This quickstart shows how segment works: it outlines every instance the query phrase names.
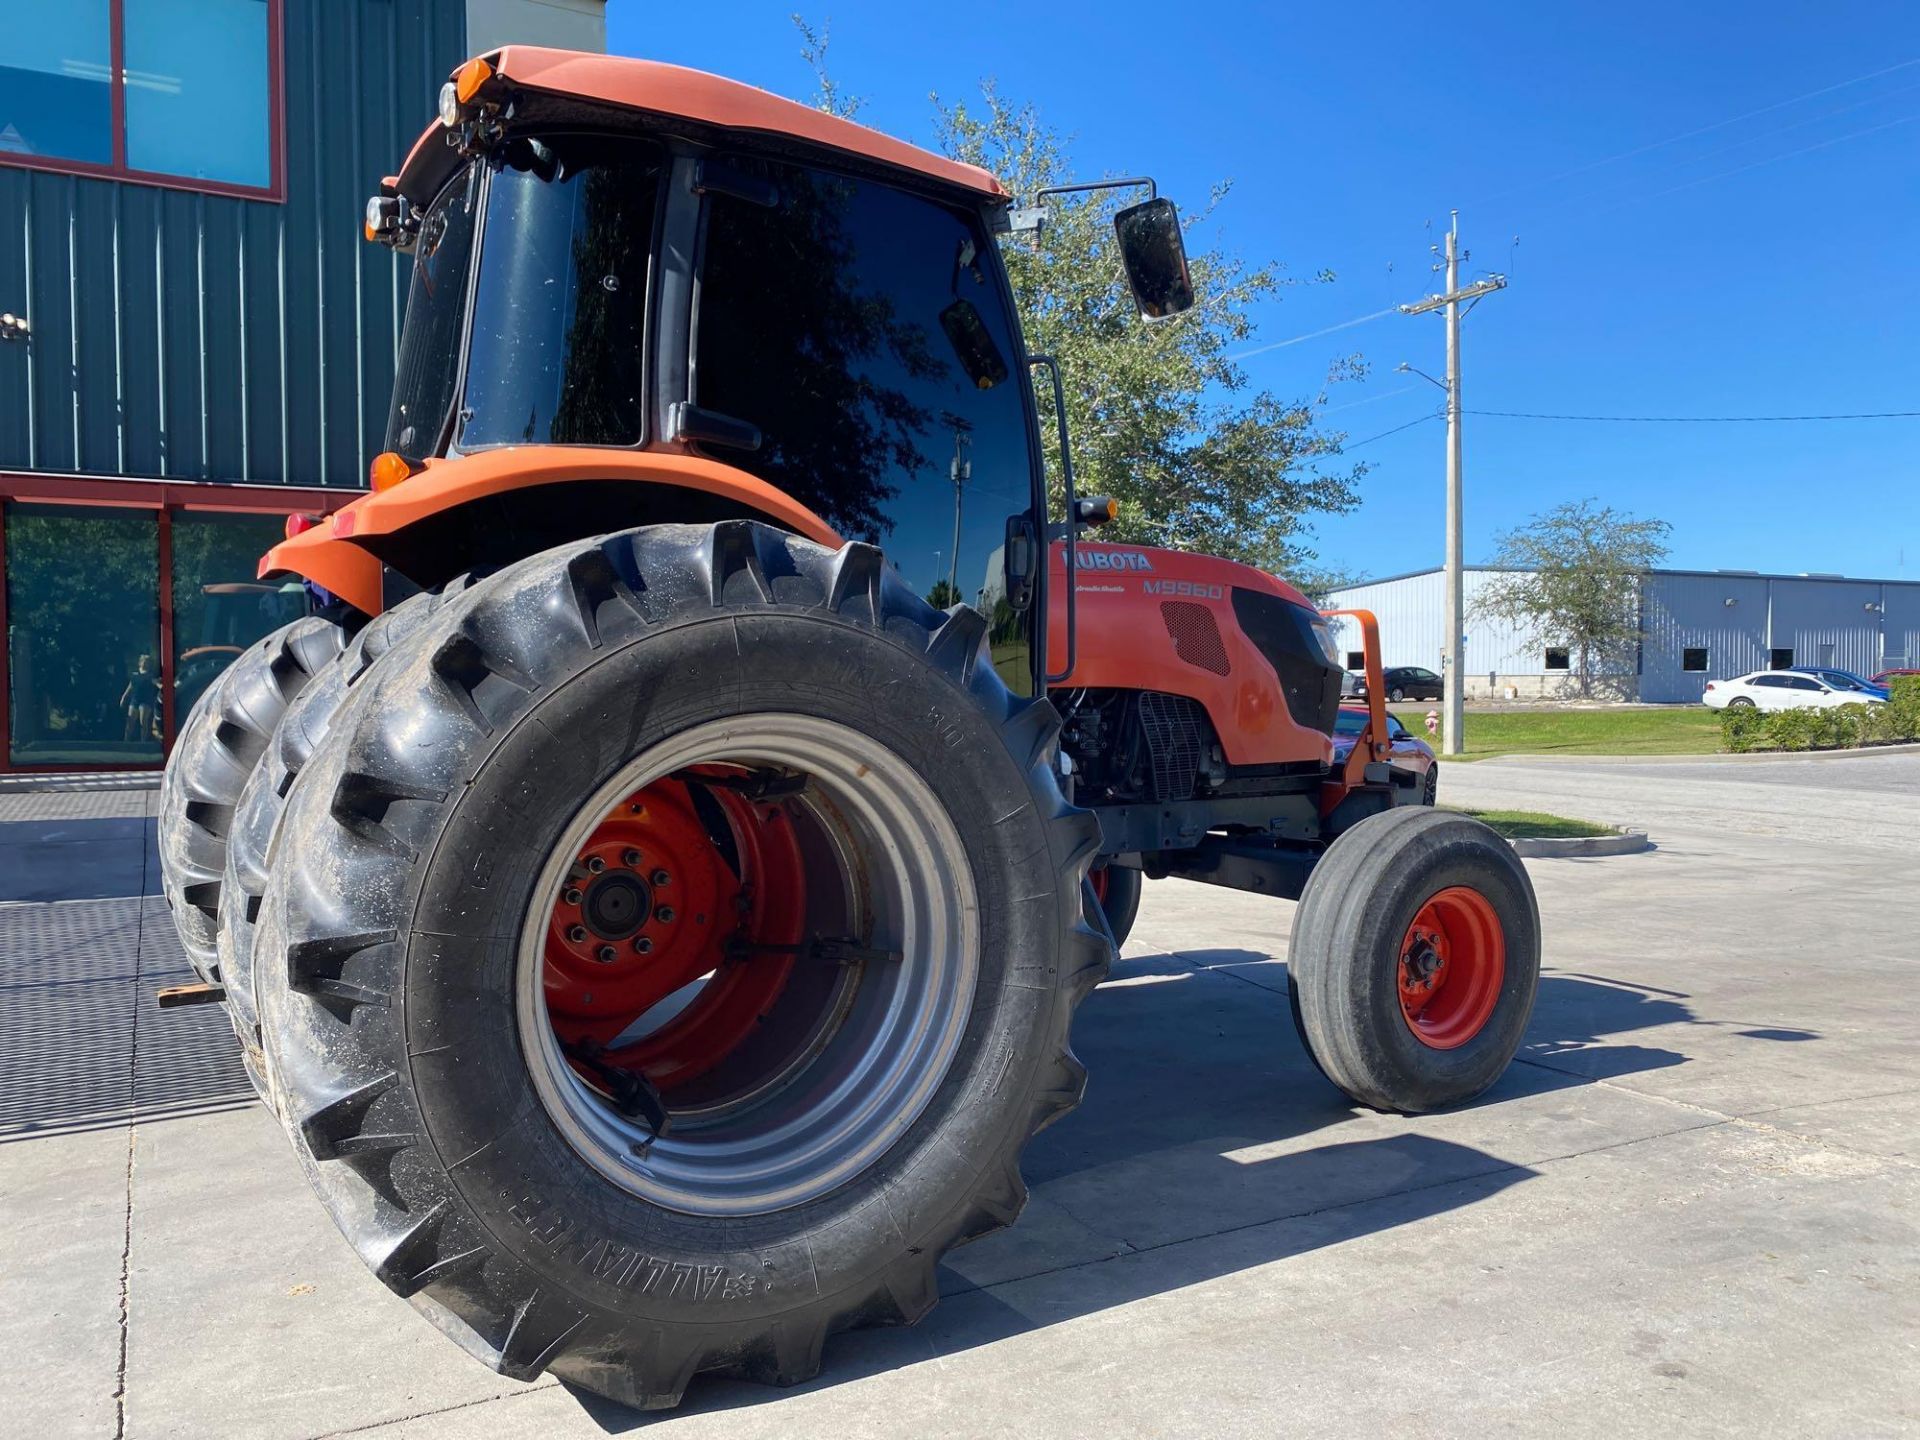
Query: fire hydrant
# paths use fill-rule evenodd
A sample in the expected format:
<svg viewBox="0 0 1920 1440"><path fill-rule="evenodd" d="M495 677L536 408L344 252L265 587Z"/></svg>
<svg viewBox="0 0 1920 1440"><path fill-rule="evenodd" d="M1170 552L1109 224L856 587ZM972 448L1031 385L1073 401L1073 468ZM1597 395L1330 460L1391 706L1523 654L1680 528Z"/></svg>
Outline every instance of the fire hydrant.
<svg viewBox="0 0 1920 1440"><path fill-rule="evenodd" d="M1437 709L1430 709L1425 715L1425 727L1430 737L1437 737L1440 723L1440 717Z"/></svg>

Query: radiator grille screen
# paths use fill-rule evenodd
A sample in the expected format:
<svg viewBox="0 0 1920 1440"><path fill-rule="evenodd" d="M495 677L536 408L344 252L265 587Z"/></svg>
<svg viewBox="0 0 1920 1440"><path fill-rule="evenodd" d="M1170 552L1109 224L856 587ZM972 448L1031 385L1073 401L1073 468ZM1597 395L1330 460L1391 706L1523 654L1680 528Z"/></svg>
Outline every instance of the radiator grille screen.
<svg viewBox="0 0 1920 1440"><path fill-rule="evenodd" d="M1208 607L1191 602L1167 601L1161 604L1163 619L1178 658L1221 677L1229 674L1231 668L1214 615Z"/></svg>
<svg viewBox="0 0 1920 1440"><path fill-rule="evenodd" d="M1152 799L1155 803L1193 798L1196 779L1210 735L1204 708L1193 698L1156 692L1141 692L1138 698L1139 716L1150 759Z"/></svg>

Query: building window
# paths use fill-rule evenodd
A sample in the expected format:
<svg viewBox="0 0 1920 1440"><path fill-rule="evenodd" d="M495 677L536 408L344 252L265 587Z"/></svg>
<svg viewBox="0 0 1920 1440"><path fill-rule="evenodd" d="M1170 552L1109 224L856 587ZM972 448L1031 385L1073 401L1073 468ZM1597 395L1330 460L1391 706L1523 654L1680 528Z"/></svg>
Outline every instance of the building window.
<svg viewBox="0 0 1920 1440"><path fill-rule="evenodd" d="M11 7L5 63L0 63L0 162L271 199L281 196L279 45L282 0L64 0L57 4Z"/></svg>
<svg viewBox="0 0 1920 1440"><path fill-rule="evenodd" d="M1794 652L1792 648L1771 648L1770 653L1769 668L1776 670L1790 669L1794 663Z"/></svg>
<svg viewBox="0 0 1920 1440"><path fill-rule="evenodd" d="M171 516L172 663L168 678L173 688L176 723L183 723L200 695L251 643L305 615L309 608L307 590L296 577L261 582L255 574L259 557L283 536L284 519L281 515L183 512Z"/></svg>
<svg viewBox="0 0 1920 1440"><path fill-rule="evenodd" d="M1708 649L1704 647L1687 647L1682 650L1682 669L1687 672L1706 672L1709 667Z"/></svg>
<svg viewBox="0 0 1920 1440"><path fill-rule="evenodd" d="M1545 654L1545 669L1551 671L1566 671L1570 669L1570 651L1568 647L1547 647Z"/></svg>
<svg viewBox="0 0 1920 1440"><path fill-rule="evenodd" d="M1346 653L1345 667L1348 671L1357 672L1364 670L1365 660L1363 651L1351 651Z"/></svg>
<svg viewBox="0 0 1920 1440"><path fill-rule="evenodd" d="M163 755L162 665L157 515L152 511L16 503L5 506L9 761L16 765L106 765L156 763Z"/></svg>

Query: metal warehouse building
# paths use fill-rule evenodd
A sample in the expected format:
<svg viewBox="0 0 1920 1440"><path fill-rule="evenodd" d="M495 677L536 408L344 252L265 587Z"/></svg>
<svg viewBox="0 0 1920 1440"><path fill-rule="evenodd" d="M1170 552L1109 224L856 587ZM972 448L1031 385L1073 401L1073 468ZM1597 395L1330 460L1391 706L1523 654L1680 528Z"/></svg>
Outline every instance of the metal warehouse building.
<svg viewBox="0 0 1920 1440"><path fill-rule="evenodd" d="M604 0L25 0L5 6L5 53L0 56L0 636L0 770L158 766L193 698L244 645L300 611L302 595L256 583L254 563L294 511L327 511L353 497L383 436L407 276L390 250L363 243L363 205L433 117L439 84L466 55L514 41L604 49Z"/></svg>
<svg viewBox="0 0 1920 1440"><path fill-rule="evenodd" d="M1662 703L1698 701L1706 682L1761 669L1805 665L1833 666L1868 676L1886 668L1920 667L1920 581L1865 580L1825 574L1773 575L1738 570L1662 570L1647 573L1640 586L1640 637L1635 654L1619 657L1601 689L1612 697ZM1523 699L1557 695L1573 689L1572 658L1560 638L1477 615L1475 599L1496 571L1469 567L1464 576L1466 625L1463 663L1468 697L1499 696L1511 690ZM1332 592L1328 606L1371 610L1380 621L1384 664L1440 669L1444 630L1444 574L1434 569L1376 580ZM1351 622L1340 622L1350 668L1357 668L1358 630Z"/></svg>

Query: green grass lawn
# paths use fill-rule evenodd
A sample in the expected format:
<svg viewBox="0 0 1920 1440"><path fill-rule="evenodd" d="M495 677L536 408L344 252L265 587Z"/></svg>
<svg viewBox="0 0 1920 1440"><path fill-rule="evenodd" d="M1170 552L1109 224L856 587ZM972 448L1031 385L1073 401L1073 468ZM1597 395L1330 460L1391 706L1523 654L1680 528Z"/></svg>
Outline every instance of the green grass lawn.
<svg viewBox="0 0 1920 1440"><path fill-rule="evenodd" d="M1465 727L1465 752L1460 759L1473 760L1508 754L1624 755L1713 754L1721 750L1718 715L1697 705L1641 709L1572 709L1537 712L1467 712ZM1425 737L1424 719L1428 706L1390 707L1413 734Z"/></svg>
<svg viewBox="0 0 1920 1440"><path fill-rule="evenodd" d="M1610 827L1578 819L1531 811L1461 809L1460 812L1481 821L1507 839L1538 838L1577 838L1615 834Z"/></svg>

